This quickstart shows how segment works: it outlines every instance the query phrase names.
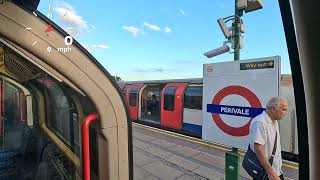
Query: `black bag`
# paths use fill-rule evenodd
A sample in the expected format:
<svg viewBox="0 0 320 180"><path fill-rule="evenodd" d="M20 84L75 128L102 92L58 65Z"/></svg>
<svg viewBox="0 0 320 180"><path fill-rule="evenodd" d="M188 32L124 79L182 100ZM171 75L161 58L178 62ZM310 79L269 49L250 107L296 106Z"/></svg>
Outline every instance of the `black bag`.
<svg viewBox="0 0 320 180"><path fill-rule="evenodd" d="M264 180L266 177L267 179L267 174L256 155L256 153L250 148L250 144L249 143L248 149L244 157L242 164L243 167L250 176L255 179L259 179ZM275 138L274 145L273 149L272 154L269 160L270 165L272 166L275 152L277 147L277 133L276 131L276 136Z"/></svg>

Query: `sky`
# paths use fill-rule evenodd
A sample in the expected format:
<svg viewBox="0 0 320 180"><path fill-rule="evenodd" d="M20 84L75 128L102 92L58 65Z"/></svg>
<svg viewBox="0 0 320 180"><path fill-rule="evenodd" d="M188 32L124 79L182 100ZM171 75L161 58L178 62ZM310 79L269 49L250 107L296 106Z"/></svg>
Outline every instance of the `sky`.
<svg viewBox="0 0 320 180"><path fill-rule="evenodd" d="M199 78L203 77L203 64L229 61L233 61L234 55L229 52L209 59L202 54L219 47L226 41L216 19L234 15L234 0L113 0L93 0L89 1L79 0L41 0L39 5L38 10L44 14L52 13L52 20L71 35L99 61L111 75L120 76L124 81ZM264 1L263 9L244 14L242 18L245 28L243 35L243 47L240 52L240 60L280 55L281 59L281 74L291 74L286 43L279 7L277 0ZM226 25L231 26L230 20Z"/></svg>

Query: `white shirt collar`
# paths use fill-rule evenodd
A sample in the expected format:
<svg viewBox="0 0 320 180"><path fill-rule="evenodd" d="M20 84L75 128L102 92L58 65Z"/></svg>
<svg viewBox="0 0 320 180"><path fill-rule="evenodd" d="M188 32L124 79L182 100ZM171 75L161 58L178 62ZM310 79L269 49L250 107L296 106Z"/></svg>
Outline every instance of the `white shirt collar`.
<svg viewBox="0 0 320 180"><path fill-rule="evenodd" d="M263 111L264 115L265 116L268 123L272 123L273 122L270 117L266 112L267 111Z"/></svg>

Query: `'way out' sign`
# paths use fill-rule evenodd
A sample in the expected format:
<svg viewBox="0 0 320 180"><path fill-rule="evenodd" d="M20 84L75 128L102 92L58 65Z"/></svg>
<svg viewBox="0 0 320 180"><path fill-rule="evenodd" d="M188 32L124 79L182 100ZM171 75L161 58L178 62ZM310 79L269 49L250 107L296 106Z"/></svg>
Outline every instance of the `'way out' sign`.
<svg viewBox="0 0 320 180"><path fill-rule="evenodd" d="M248 145L248 138L250 123L253 118L262 113L268 100L272 97L279 95L280 71L280 56L276 56L272 57L227 62L208 64L204 64L203 69L203 116L202 139L242 149L246 149Z"/></svg>

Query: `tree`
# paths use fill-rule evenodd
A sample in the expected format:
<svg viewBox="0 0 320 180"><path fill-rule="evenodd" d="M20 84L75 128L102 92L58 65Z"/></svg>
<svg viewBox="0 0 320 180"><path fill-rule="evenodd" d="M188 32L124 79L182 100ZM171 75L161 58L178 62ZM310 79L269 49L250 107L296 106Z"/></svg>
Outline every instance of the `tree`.
<svg viewBox="0 0 320 180"><path fill-rule="evenodd" d="M112 76L116 82L120 82L123 81L121 77L117 76Z"/></svg>

